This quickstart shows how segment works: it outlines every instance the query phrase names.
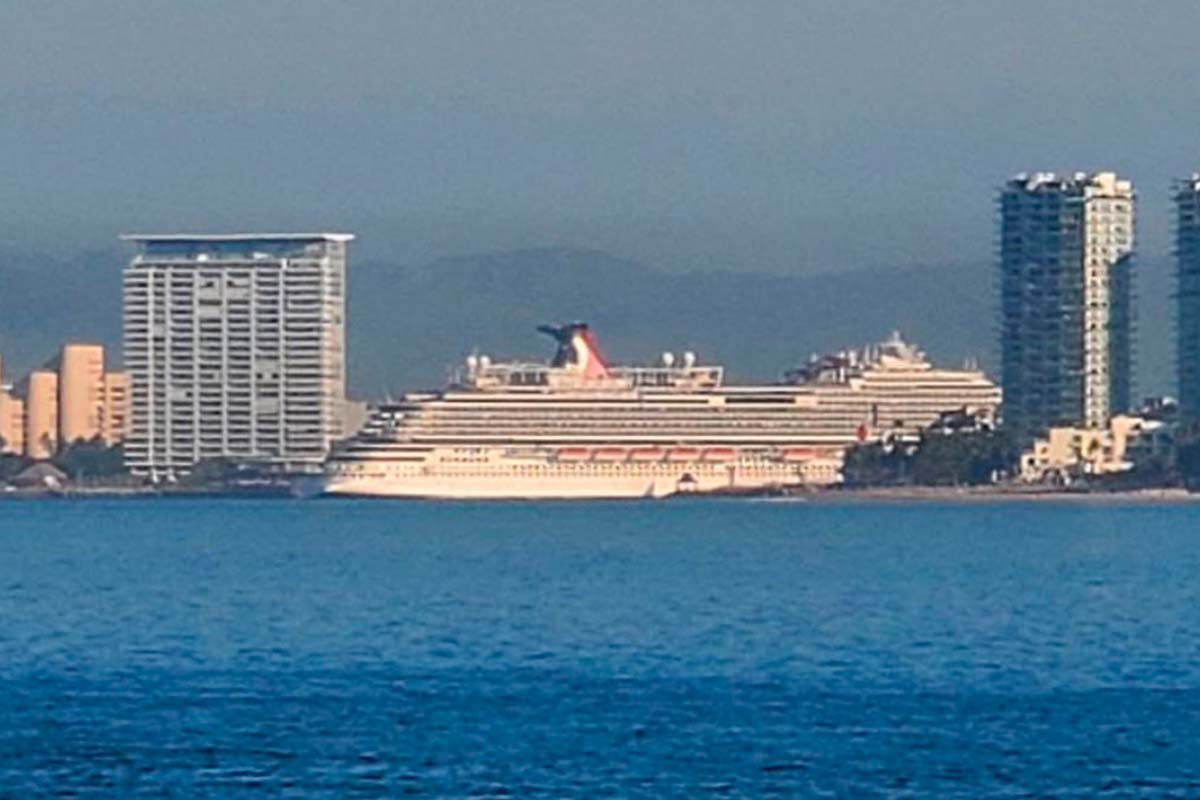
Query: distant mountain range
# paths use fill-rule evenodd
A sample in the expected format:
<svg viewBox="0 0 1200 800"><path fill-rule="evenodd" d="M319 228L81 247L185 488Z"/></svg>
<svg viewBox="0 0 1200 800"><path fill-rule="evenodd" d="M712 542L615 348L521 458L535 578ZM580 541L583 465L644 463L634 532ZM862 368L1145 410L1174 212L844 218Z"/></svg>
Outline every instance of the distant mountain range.
<svg viewBox="0 0 1200 800"><path fill-rule="evenodd" d="M54 358L63 342L69 340L97 341L118 352L121 335L121 252L114 250L85 252L67 259L0 247L0 354L4 360L5 381L14 380L29 370Z"/></svg>
<svg viewBox="0 0 1200 800"><path fill-rule="evenodd" d="M860 346L898 329L941 362L956 365L971 357L993 373L996 363L993 269L987 263L800 276L726 272L685 274L663 272L598 251L555 248L445 258L417 268L351 260L348 326L351 393L372 398L417 387L436 387L472 350L498 357L545 358L552 346L534 331L538 323L574 320L590 321L606 354L614 361L652 361L664 350L696 350L702 360L724 363L733 378L771 378L815 353ZM127 255L117 250L84 253L66 260L0 250L0 349L9 378L53 357L64 339L94 340L120 350L120 269ZM1160 259L1140 263L1141 324L1138 378L1142 392L1161 392L1171 386L1169 264Z"/></svg>

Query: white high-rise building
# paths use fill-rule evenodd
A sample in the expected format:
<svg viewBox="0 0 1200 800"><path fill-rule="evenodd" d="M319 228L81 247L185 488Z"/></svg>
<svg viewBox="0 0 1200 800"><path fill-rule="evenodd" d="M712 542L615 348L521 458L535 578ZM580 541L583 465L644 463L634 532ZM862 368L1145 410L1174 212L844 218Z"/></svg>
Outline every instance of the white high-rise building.
<svg viewBox="0 0 1200 800"><path fill-rule="evenodd" d="M1039 173L1017 175L1004 186L999 201L1000 225L1001 345L1005 423L1024 437L1038 436L1053 426L1107 427L1110 417L1129 409L1132 379L1134 206L1136 197L1132 183L1111 172L1065 174Z"/></svg>
<svg viewBox="0 0 1200 800"><path fill-rule="evenodd" d="M124 357L131 393L129 434L125 446L127 465L135 473L160 479L186 473L198 462L211 459L267 461L289 470L316 469L341 433L345 390L345 270L349 233L311 234L175 235L130 235L121 237L136 244L137 252L124 271Z"/></svg>

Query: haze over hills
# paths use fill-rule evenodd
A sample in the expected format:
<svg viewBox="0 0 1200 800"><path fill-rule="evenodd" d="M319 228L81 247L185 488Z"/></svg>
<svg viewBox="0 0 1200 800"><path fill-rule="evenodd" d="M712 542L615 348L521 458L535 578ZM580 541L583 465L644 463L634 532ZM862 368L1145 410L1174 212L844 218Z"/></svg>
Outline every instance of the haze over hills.
<svg viewBox="0 0 1200 800"><path fill-rule="evenodd" d="M115 249L82 252L69 259L0 246L0 349L6 381L14 379L56 357L60 346L66 340L97 341L114 353L119 352L121 333L121 253Z"/></svg>
<svg viewBox="0 0 1200 800"><path fill-rule="evenodd" d="M351 345L357 349L379 345L368 340L381 335L394 342L395 369L382 371L381 378L411 376L407 382L438 382L473 346L496 357L525 356L543 359L552 349L533 329L546 321L587 320L596 331L603 351L614 361L652 361L664 350L695 350L703 360L725 363L734 377L771 378L813 353L876 341L896 327L933 346L936 353L958 361L975 354L986 355L990 346L991 326L973 324L980 318L988 319L989 294L974 291L987 281L986 269L974 269L966 281L945 281L943 271L913 269L800 278L738 273L667 274L595 250L546 249L443 259L422 268L359 277L351 293L356 306L372 324L371 330L357 329ZM934 317L927 299L936 286L944 313ZM397 297L402 314L388 309ZM395 287L391 295L381 287Z"/></svg>
<svg viewBox="0 0 1200 800"><path fill-rule="evenodd" d="M354 396L375 398L409 389L437 387L472 349L499 357L546 358L552 346L534 331L539 323L583 319L593 324L605 353L614 361L653 361L663 350L695 350L704 361L724 363L733 378L772 378L815 353L863 345L898 329L941 362L954 366L971 357L995 375L995 290L989 263L943 267L911 267L810 276L784 276L742 272L667 273L595 250L550 248L443 258L418 268L351 260L349 310L350 390ZM60 260L11 250L0 251L0 349L9 379L53 357L64 339L96 340L118 353L120 337L120 268L128 254L114 248ZM1140 393L1169 391L1171 384L1170 266L1160 258L1139 261L1140 318L1138 384Z"/></svg>

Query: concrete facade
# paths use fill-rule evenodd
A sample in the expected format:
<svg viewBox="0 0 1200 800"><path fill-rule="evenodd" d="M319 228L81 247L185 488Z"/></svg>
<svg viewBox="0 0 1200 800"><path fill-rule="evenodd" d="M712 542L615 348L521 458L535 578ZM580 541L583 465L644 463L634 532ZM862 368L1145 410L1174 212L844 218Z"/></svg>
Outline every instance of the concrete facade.
<svg viewBox="0 0 1200 800"><path fill-rule="evenodd" d="M23 453L24 443L24 402L11 393L11 386L4 383L2 355L0 357L0 454L9 455L19 455Z"/></svg>
<svg viewBox="0 0 1200 800"><path fill-rule="evenodd" d="M29 374L25 403L25 455L33 459L50 459L56 454L58 446L58 374L48 370L37 370Z"/></svg>
<svg viewBox="0 0 1200 800"><path fill-rule="evenodd" d="M1132 469L1139 459L1165 455L1172 449L1171 426L1163 422L1130 415L1115 415L1105 428L1059 427L1051 428L1045 437L1035 440L1031 449L1021 455L1020 477L1027 482L1041 482L1052 477L1065 484L1081 476L1119 473Z"/></svg>
<svg viewBox="0 0 1200 800"><path fill-rule="evenodd" d="M1059 425L1103 429L1113 415L1128 409L1131 401L1133 316L1132 269L1135 195L1132 183L1110 172L1061 176L1051 173L1021 174L1006 183L999 200L1000 229L999 262L1001 293L1001 356L1005 423L1027 440Z"/></svg>
<svg viewBox="0 0 1200 800"><path fill-rule="evenodd" d="M104 371L105 353L101 345L69 343L63 346L58 361L58 372L45 368L34 371L19 383L20 396L11 384L0 383L0 438L4 443L0 452L42 459L52 458L60 448L79 441L92 441L98 438L110 446L120 443L128 433L130 414L130 383L127 373Z"/></svg>
<svg viewBox="0 0 1200 800"><path fill-rule="evenodd" d="M0 384L0 453L7 455L20 455L24 454L25 434L25 420L24 401L20 398L13 395L9 389Z"/></svg>
<svg viewBox="0 0 1200 800"><path fill-rule="evenodd" d="M124 355L131 386L130 434L126 442L126 463L134 473L162 479L187 473L199 460L229 458L272 462L285 469L316 470L341 434L345 386L345 275L349 234L253 234L225 236L127 236L139 249L124 271Z"/></svg>
<svg viewBox="0 0 1200 800"><path fill-rule="evenodd" d="M1174 187L1177 325L1176 332L1178 393L1181 414L1190 418L1200 417L1200 174L1194 174L1188 179L1177 181Z"/></svg>
<svg viewBox="0 0 1200 800"><path fill-rule="evenodd" d="M128 434L130 421L130 382L128 374L124 372L107 372L104 376L103 384L104 398L101 434L106 444L111 446L123 441Z"/></svg>
<svg viewBox="0 0 1200 800"><path fill-rule="evenodd" d="M67 445L80 441L90 441L102 435L105 410L105 391L104 350L102 346L93 344L70 343L63 346L60 358L58 402L59 406L59 431L62 444Z"/></svg>

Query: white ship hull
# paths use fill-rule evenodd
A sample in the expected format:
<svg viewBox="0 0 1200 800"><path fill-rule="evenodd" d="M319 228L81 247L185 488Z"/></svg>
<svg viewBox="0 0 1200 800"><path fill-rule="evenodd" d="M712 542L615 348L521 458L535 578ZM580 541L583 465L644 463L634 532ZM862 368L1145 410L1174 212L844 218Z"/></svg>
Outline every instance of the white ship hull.
<svg viewBox="0 0 1200 800"><path fill-rule="evenodd" d="M499 470L494 474L464 474L427 472L423 474L365 475L330 475L325 480L322 493L329 495L475 500L498 499L615 499L662 498L677 494L738 493L833 483L837 478L838 463L830 462L819 475L784 464L741 468L731 465L656 465L652 468L631 469L623 475L621 470L588 469L588 465L577 467L550 464L543 467L527 467L522 470Z"/></svg>
<svg viewBox="0 0 1200 800"><path fill-rule="evenodd" d="M331 481L325 487L324 494L331 495L476 500L499 499L623 499L664 497L676 492L675 487L668 487L657 481L641 479L611 480L560 480L556 481L509 478L426 477L401 481L377 479Z"/></svg>

